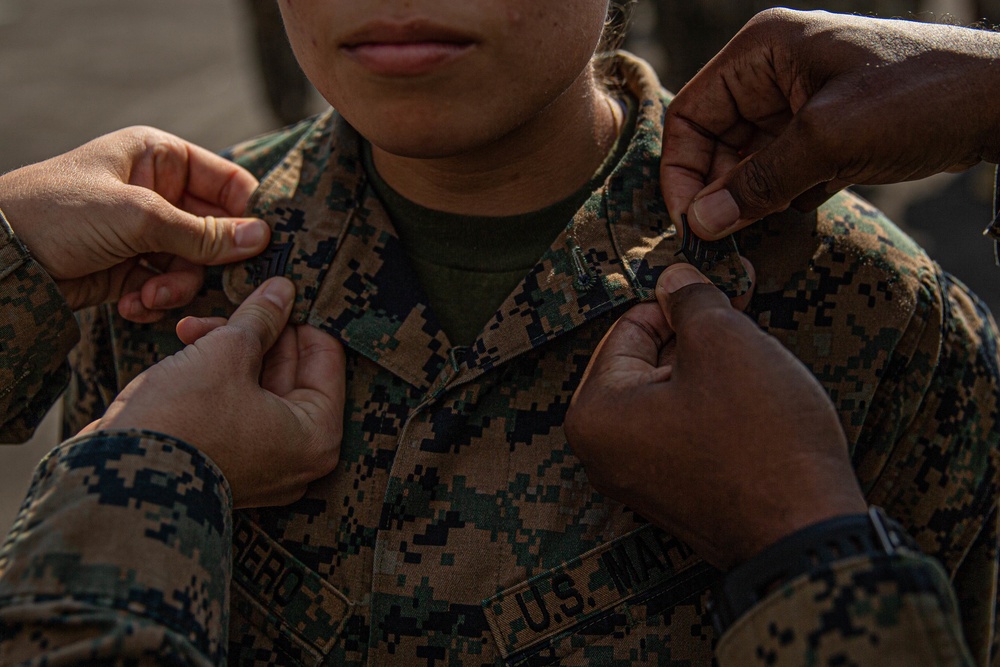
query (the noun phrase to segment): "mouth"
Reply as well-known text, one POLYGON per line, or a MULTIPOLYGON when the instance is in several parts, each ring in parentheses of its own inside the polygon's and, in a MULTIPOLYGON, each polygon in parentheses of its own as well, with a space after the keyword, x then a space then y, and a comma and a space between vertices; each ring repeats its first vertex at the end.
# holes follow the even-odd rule
POLYGON ((420 20, 399 23, 377 22, 366 25, 343 40, 340 47, 347 56, 374 74, 391 77, 415 76, 428 73, 461 57, 473 49, 479 43, 475 36, 447 27, 420 20))

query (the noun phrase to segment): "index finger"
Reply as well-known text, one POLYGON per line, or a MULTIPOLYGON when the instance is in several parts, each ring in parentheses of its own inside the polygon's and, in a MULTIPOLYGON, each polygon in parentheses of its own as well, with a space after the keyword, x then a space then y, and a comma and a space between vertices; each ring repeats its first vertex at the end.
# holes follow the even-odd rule
POLYGON ((190 195, 202 201, 219 206, 231 216, 242 216, 249 200, 258 185, 257 179, 248 171, 234 163, 201 147, 185 141, 188 152, 188 175, 186 191, 190 195))
POLYGON ((745 157, 744 152, 758 148, 762 137, 778 135, 793 117, 791 106, 777 79, 771 53, 767 44, 742 31, 680 91, 668 108, 665 120, 661 164, 661 183, 668 209, 675 220, 686 211, 694 197, 707 185, 725 175, 745 157))
POLYGON ((596 348, 586 374, 604 377, 607 381, 609 375, 644 373, 655 371, 659 365, 660 352, 672 337, 673 333, 656 304, 645 303, 632 307, 615 323, 596 348))
POLYGON ((764 335, 752 320, 733 307, 729 299, 695 268, 684 264, 678 264, 667 268, 661 275, 657 284, 656 295, 663 316, 676 333, 678 374, 682 374, 686 360, 702 370, 722 363, 736 353, 738 358, 742 351, 753 349, 755 338, 764 335))
MULTIPOLYGON (((242 167, 203 148, 169 133, 145 126, 126 129, 123 134, 127 139, 131 164, 127 166, 129 184, 144 187, 154 191, 172 204, 179 205, 193 201, 199 202, 202 209, 213 207, 212 215, 241 216, 258 183, 255 177, 242 167)), ((198 210, 191 210, 195 214, 203 214, 198 210)))
POLYGON ((661 184, 672 219, 679 219, 695 196, 709 183, 740 162, 740 149, 751 143, 756 127, 742 115, 737 101, 728 87, 721 71, 710 64, 687 84, 668 107, 665 119, 661 160, 661 184))
POLYGON ((667 267, 658 278, 655 291, 657 301, 663 317, 675 332, 681 332, 685 318, 693 311, 706 308, 731 308, 730 303, 726 296, 712 284, 710 280, 690 264, 680 263, 667 267))

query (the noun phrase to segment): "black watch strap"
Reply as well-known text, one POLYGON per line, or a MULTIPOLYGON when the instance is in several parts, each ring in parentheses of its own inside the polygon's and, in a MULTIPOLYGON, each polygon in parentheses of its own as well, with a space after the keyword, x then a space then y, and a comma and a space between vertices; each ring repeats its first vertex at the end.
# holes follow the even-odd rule
POLYGON ((873 556, 892 555, 900 551, 920 553, 916 543, 900 524, 886 515, 882 508, 872 507, 867 514, 838 517, 804 528, 772 545, 724 575, 713 590, 711 604, 716 633, 719 637, 740 617, 777 587, 799 576, 825 566, 837 560, 854 556, 873 556))

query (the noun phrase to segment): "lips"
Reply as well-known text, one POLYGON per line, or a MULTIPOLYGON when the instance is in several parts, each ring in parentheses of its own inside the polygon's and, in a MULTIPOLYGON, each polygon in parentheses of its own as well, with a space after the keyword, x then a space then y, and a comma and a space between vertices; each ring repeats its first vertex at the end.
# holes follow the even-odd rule
POLYGON ((379 22, 366 25, 343 40, 340 47, 347 56, 374 74, 392 77, 416 76, 428 73, 458 59, 473 49, 478 42, 475 36, 452 28, 424 21, 409 21, 400 23, 379 22))

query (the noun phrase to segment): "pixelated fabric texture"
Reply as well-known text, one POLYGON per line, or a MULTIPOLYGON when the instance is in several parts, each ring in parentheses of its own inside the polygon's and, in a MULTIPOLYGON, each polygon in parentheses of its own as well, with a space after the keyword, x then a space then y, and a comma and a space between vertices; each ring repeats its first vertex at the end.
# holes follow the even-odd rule
MULTIPOLYGON (((291 506, 236 512, 229 652, 233 664, 452 665, 711 665, 715 635, 707 605, 711 570, 675 540, 592 487, 562 428, 565 411, 598 342, 626 308, 651 298, 661 269, 677 261, 682 242, 663 204, 658 178, 662 125, 667 99, 648 66, 625 56, 618 63, 623 94, 632 96, 637 112, 636 131, 623 158, 494 313, 470 346, 454 346, 441 329, 389 218, 369 185, 360 157, 363 140, 335 111, 232 149, 228 155, 254 171, 262 183, 249 210, 273 227, 271 248, 254 261, 207 271, 205 288, 184 315, 226 315, 265 277, 284 274, 297 284, 294 320, 315 325, 343 342, 347 351, 347 394, 340 465, 291 506)), ((747 314, 797 356, 822 383, 837 409, 864 493, 910 530, 928 555, 940 560, 962 603, 962 627, 976 664, 987 664, 995 633, 998 370, 996 325, 984 307, 878 211, 851 194, 840 194, 814 213, 777 215, 740 232, 737 245, 756 267, 758 282, 747 314)), ((88 423, 131 378, 179 347, 172 318, 152 326, 126 323, 109 307, 80 316, 84 339, 75 352, 66 413, 69 431, 88 423)), ((741 283, 737 257, 718 257, 716 283, 741 283)), ((801 655, 801 644, 788 644, 787 661, 801 655)), ((801 618, 803 632, 815 631, 816 619, 801 618)))
POLYGON ((51 452, 38 466, 25 501, 0 552, 0 664, 136 664, 157 661, 168 664, 219 665, 226 660, 231 538, 231 498, 228 485, 214 465, 188 444, 153 432, 100 432, 70 440, 51 452))
POLYGON ((27 440, 69 381, 69 369, 65 357, 79 338, 77 323, 53 281, 14 235, 7 221, 0 211, 0 313, 4 313, 0 320, 0 443, 19 443, 27 440))

